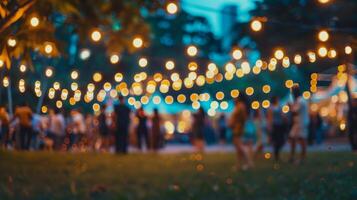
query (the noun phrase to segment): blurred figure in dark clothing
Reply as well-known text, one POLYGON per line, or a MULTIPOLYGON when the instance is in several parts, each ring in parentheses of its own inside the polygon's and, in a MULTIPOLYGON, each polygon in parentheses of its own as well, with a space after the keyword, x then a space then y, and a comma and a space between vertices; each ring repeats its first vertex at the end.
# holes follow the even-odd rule
POLYGON ((101 139, 101 149, 105 151, 107 151, 109 147, 109 139, 110 135, 109 128, 107 124, 106 108, 107 108, 106 104, 103 104, 99 115, 98 118, 98 122, 99 132, 101 139))
POLYGON ((194 144, 198 151, 203 151, 204 149, 204 132, 206 115, 202 107, 200 107, 197 112, 193 116, 194 118, 192 127, 193 139, 194 144))
POLYGON ((287 131, 287 126, 286 119, 284 119, 281 106, 280 106, 278 97, 274 96, 271 101, 272 105, 269 109, 267 114, 268 120, 268 129, 270 137, 274 152, 274 156, 276 162, 280 160, 280 152, 285 143, 286 139, 287 131))
POLYGON ((320 133, 322 125, 322 119, 319 114, 318 112, 311 112, 310 115, 309 131, 308 138, 308 145, 313 145, 316 141, 316 139, 320 133))
POLYGON ((161 132, 160 126, 161 122, 161 118, 157 108, 156 110, 156 108, 155 107, 153 115, 151 120, 152 120, 151 138, 152 147, 154 151, 156 151, 158 150, 160 146, 161 132))
POLYGON ((32 121, 33 113, 30 107, 25 103, 23 103, 23 104, 15 109, 15 112, 14 117, 18 119, 19 121, 20 145, 20 149, 23 150, 28 150, 30 146, 32 135, 32 121))
POLYGON ((142 150, 143 150, 142 139, 146 140, 145 141, 146 147, 148 150, 150 146, 149 140, 147 122, 147 116, 143 108, 141 107, 140 107, 137 112, 136 116, 138 119, 137 133, 136 131, 137 135, 137 144, 139 149, 142 150))
POLYGON ((227 129, 227 124, 226 117, 224 113, 222 113, 219 118, 218 121, 219 136, 220 142, 221 144, 225 144, 227 139, 226 137, 227 129))
POLYGON ((130 117, 131 110, 130 109, 125 103, 125 99, 122 95, 118 97, 119 101, 119 104, 114 107, 116 125, 115 140, 116 153, 122 153, 126 154, 128 151, 128 137, 129 133, 130 117))

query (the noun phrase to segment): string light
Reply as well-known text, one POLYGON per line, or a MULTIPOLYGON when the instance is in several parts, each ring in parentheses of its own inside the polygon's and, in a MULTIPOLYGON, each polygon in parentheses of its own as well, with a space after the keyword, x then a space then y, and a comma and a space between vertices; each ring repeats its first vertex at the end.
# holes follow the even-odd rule
POLYGON ((323 30, 319 32, 318 35, 318 39, 322 42, 326 42, 329 38, 329 33, 325 30, 323 30))
POLYGON ((318 0, 318 2, 322 4, 326 4, 330 2, 330 0, 318 0))
POLYGON ((40 22, 38 17, 33 17, 30 19, 30 23, 32 27, 37 27, 39 25, 39 21, 40 22))
POLYGON ((198 50, 196 46, 192 45, 191 45, 187 47, 187 54, 192 57, 196 56, 198 52, 198 50))
POLYGON ((53 76, 53 72, 52 68, 47 68, 45 72, 46 77, 52 77, 53 76))
POLYGON ((256 32, 261 31, 263 25, 262 24, 259 20, 253 20, 250 24, 251 29, 256 32))
POLYGON ((13 47, 15 47, 17 43, 17 42, 15 38, 9 38, 7 41, 8 46, 13 47))
POLYGON ((53 52, 53 45, 51 43, 47 42, 46 41, 44 48, 45 53, 50 54, 53 52))
POLYGON ((99 73, 97 72, 93 74, 93 80, 96 82, 100 82, 102 79, 102 75, 99 73))
POLYGON ((79 75, 78 71, 75 70, 71 72, 71 77, 74 81, 75 80, 79 77, 79 75))
POLYGON ((100 31, 99 30, 96 30, 92 31, 91 35, 91 39, 95 42, 97 42, 101 40, 102 36, 100 31))
POLYGON ((134 38, 132 43, 135 48, 141 48, 143 46, 143 42, 142 38, 138 37, 137 37, 135 38, 134 38))
POLYGON ((350 54, 352 53, 352 47, 350 46, 346 46, 345 49, 345 53, 349 55, 350 54))
POLYGON ((328 51, 326 47, 320 47, 318 50, 318 55, 321 57, 326 57, 328 53, 328 51))
POLYGON ((111 64, 117 64, 118 63, 120 59, 119 55, 115 54, 114 54, 110 56, 110 60, 111 64))
POLYGON ((165 66, 167 70, 171 70, 175 68, 175 63, 171 60, 170 60, 166 62, 165 65, 165 66))
POLYGON ((26 65, 22 64, 21 64, 19 68, 20 68, 20 71, 24 73, 24 71, 25 73, 27 69, 26 65))
POLYGON ((283 50, 279 49, 277 49, 274 54, 274 57, 279 60, 283 59, 284 55, 284 54, 283 50))
POLYGON ((139 66, 143 68, 147 66, 148 64, 148 60, 145 58, 140 58, 138 62, 139 66))
POLYGON ((241 50, 239 49, 234 49, 232 52, 232 57, 236 60, 240 60, 243 56, 243 54, 241 50))
POLYGON ((167 4, 166 9, 169 14, 176 14, 178 10, 178 7, 175 3, 171 2, 172 3, 167 4))
POLYGON ((300 54, 296 54, 294 57, 294 63, 297 64, 301 64, 302 60, 302 58, 300 54))
POLYGON ((80 58, 83 60, 85 60, 89 58, 91 54, 90 50, 88 49, 82 49, 80 52, 80 58))

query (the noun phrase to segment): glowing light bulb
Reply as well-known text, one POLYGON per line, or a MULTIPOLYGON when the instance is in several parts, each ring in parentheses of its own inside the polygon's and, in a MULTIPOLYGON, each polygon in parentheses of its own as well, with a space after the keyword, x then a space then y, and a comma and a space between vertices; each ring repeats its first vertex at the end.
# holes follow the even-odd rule
POLYGON ((143 45, 143 40, 139 37, 135 37, 137 38, 134 38, 132 43, 135 48, 141 48, 143 45))
POLYGON ((261 31, 263 25, 262 24, 259 20, 253 20, 250 24, 251 29, 256 32, 261 31))
POLYGON ((139 66, 142 67, 142 68, 147 66, 148 64, 148 60, 145 58, 140 58, 138 62, 139 66))
POLYGON ((276 50, 274 54, 275 58, 279 60, 283 59, 284 55, 284 54, 283 50, 279 49, 277 50, 276 50))
POLYGON ((352 47, 350 46, 346 46, 345 49, 345 53, 349 55, 350 54, 352 53, 352 47))
POLYGON ((172 61, 170 60, 166 62, 165 66, 167 70, 171 70, 175 68, 175 63, 172 61))
POLYGON ((50 54, 53 52, 53 48, 52 44, 48 43, 49 44, 46 44, 44 48, 45 52, 45 53, 50 54))
POLYGON ((232 57, 236 60, 240 60, 243 56, 243 54, 241 50, 239 49, 234 49, 232 52, 232 57))
POLYGON ((17 42, 15 38, 9 38, 7 41, 8 46, 13 47, 15 47, 17 43, 17 42))
POLYGON ((169 14, 176 14, 178 10, 178 7, 175 3, 171 2, 172 3, 167 4, 166 9, 169 14))
POLYGON ((71 73, 71 77, 74 81, 75 80, 77 79, 79 75, 78 71, 72 71, 71 73))
POLYGON ((47 68, 45 72, 46 77, 52 77, 53 75, 53 70, 51 68, 47 68))
POLYGON ((318 35, 318 39, 323 42, 326 42, 329 38, 329 33, 327 31, 323 30, 319 32, 318 35))
POLYGON ((320 47, 318 50, 318 55, 321 57, 326 57, 328 53, 328 51, 326 47, 320 47))
POLYGON ((198 52, 198 50, 196 46, 190 45, 187 49, 187 54, 192 57, 196 56, 198 52))
POLYGON ((39 24, 39 18, 35 17, 33 17, 30 19, 30 23, 32 27, 37 27, 39 24))
POLYGON ((119 55, 115 54, 114 54, 110 56, 110 60, 111 64, 117 64, 118 63, 120 59, 119 55))
POLYGON ((95 42, 97 42, 101 40, 102 36, 99 30, 94 30, 91 34, 91 39, 95 42))

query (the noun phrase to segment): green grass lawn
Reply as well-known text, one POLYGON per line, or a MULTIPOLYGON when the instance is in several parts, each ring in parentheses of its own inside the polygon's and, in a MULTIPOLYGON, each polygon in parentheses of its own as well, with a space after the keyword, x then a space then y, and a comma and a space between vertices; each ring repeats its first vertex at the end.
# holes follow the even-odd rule
POLYGON ((75 154, 40 152, 29 153, 19 152, 0 152, 0 199, 137 199, 273 199, 357 199, 357 156, 351 153, 311 153, 305 163, 300 166, 284 163, 277 165, 271 160, 260 159, 256 163, 256 168, 246 171, 236 170, 234 154, 229 153, 200 155, 192 154, 167 155, 139 154, 124 156, 105 154, 75 154))

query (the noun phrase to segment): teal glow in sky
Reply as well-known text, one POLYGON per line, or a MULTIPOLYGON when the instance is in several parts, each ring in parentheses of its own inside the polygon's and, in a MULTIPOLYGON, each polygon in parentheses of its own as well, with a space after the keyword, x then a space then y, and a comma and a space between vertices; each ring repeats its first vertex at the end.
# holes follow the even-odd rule
POLYGON ((221 15, 220 10, 226 5, 238 5, 238 20, 243 21, 247 21, 250 17, 248 12, 254 7, 254 0, 182 0, 181 3, 182 9, 194 15, 206 17, 210 23, 214 33, 219 36, 221 35, 220 26, 221 28, 221 15))

